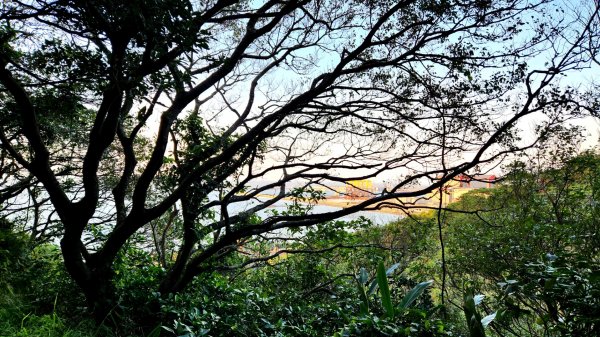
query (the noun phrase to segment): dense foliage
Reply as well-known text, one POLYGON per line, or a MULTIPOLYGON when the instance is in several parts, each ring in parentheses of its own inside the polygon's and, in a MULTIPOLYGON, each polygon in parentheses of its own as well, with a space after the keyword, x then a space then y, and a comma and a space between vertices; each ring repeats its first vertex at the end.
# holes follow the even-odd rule
MULTIPOLYGON (((119 257, 115 269, 120 318, 118 327, 107 328, 110 322, 100 326, 81 318, 86 312, 73 295, 78 293, 67 277, 57 247, 49 243, 31 247, 29 238, 15 233, 10 222, 3 222, 0 239, 2 302, 1 314, 3 336, 159 336, 379 336, 561 336, 596 335, 600 326, 600 270, 597 214, 600 210, 600 156, 588 152, 547 168, 537 168, 518 163, 511 166, 512 171, 498 187, 470 192, 439 215, 436 211, 421 213, 382 227, 372 226, 366 220, 317 226, 294 239, 280 240, 276 250, 263 241, 249 242, 229 263, 243 264, 252 250, 272 250, 271 259, 254 260, 243 268, 225 269, 197 278, 185 292, 164 296, 152 291, 166 271, 160 264, 160 257, 131 245, 119 257), (449 280, 445 285, 446 303, 441 303, 441 258, 438 237, 438 221, 442 221, 449 280), (333 242, 338 244, 338 249, 330 249, 333 242), (355 228, 354 232, 345 231, 349 226, 355 228)), ((285 212, 298 211, 299 203, 285 212)))
POLYGON ((418 214, 379 229, 363 218, 344 221, 352 213, 390 206, 407 213, 419 205, 404 200, 443 192, 445 184, 464 174, 476 175, 539 144, 553 134, 563 135, 571 118, 600 116, 598 89, 588 88, 581 71, 598 68, 600 6, 597 2, 550 0, 431 0, 372 1, 356 0, 93 0, 16 0, 0 2, 0 330, 10 335, 219 336, 230 334, 253 336, 380 336, 588 334, 597 333, 597 213, 596 157, 591 154, 533 171, 527 166, 515 166, 501 188, 467 195, 449 210, 418 214), (347 207, 314 209, 323 198, 343 186, 342 195, 362 197, 347 207), (361 187, 353 183, 386 180, 385 188, 361 187), (524 138, 523 121, 533 126, 524 138))
MULTIPOLYGON (((155 298, 145 319, 150 322, 160 313, 160 301, 185 292, 197 279, 266 261, 278 242, 272 237, 287 231, 296 235, 312 227, 322 227, 317 234, 326 238, 329 230, 356 230, 337 219, 400 198, 429 194, 464 172, 475 174, 512 153, 524 151, 574 117, 598 115, 598 92, 579 74, 598 65, 598 4, 583 0, 566 8, 562 0, 414 0, 392 1, 337 0, 204 0, 94 0, 16 0, 0 2, 0 217, 9 220, 35 244, 59 244, 65 269, 85 299, 77 307, 86 307, 98 322, 119 322, 124 298, 155 298), (313 204, 324 195, 319 190, 367 179, 388 179, 386 189, 365 189, 360 203, 315 214, 299 207, 268 213, 276 203, 313 204), (133 289, 138 280, 122 278, 133 269, 147 270, 152 282, 139 287, 135 296, 119 289, 133 289), (520 136, 523 119, 533 126, 528 139, 520 136), (140 252, 151 253, 152 258, 130 258, 140 252), (254 253, 238 256, 250 247, 254 253)), ((336 241, 329 247, 303 246, 302 250, 328 249, 345 243, 336 241)), ((395 203, 395 207, 406 210, 415 205, 395 203)))
POLYGON ((498 313, 493 324, 498 332, 522 336, 552 336, 595 335, 600 329, 598 293, 600 289, 600 223, 598 219, 600 191, 600 158, 594 153, 585 153, 569 160, 561 166, 536 172, 534 167, 517 164, 502 186, 494 190, 473 192, 452 207, 458 210, 483 210, 476 215, 466 213, 449 215, 447 225, 448 262, 454 291, 462 292, 466 283, 484 293, 491 299, 490 306, 498 313))

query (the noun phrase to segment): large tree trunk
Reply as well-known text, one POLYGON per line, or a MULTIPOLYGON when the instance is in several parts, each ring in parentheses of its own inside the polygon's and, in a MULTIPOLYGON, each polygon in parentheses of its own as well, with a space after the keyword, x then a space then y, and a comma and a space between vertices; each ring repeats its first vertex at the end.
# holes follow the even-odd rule
POLYGON ((94 269, 91 273, 92 277, 89 281, 84 291, 90 311, 97 323, 102 323, 111 325, 119 315, 112 315, 118 311, 116 290, 112 281, 113 272, 109 266, 102 266, 94 269))
POLYGON ((112 281, 114 273, 110 262, 94 260, 94 256, 87 256, 86 262, 82 254, 81 244, 79 238, 73 238, 66 235, 61 241, 61 248, 66 268, 69 274, 82 291, 86 299, 89 311, 98 323, 102 323, 110 321, 109 316, 117 307, 116 297, 116 292, 112 281))

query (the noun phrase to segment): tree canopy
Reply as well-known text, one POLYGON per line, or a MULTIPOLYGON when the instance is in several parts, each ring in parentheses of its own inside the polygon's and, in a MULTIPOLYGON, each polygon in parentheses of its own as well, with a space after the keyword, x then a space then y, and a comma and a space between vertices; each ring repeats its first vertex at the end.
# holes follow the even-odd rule
POLYGON ((597 63, 598 39, 598 7, 588 1, 579 4, 545 0, 441 1, 195 1, 167 0, 140 1, 56 1, 4 1, 0 11, 0 186, 3 216, 22 219, 32 238, 40 240, 59 238, 66 268, 98 315, 104 315, 115 298, 112 289, 113 265, 123 247, 139 233, 146 244, 155 244, 167 269, 159 290, 162 294, 181 291, 200 273, 232 267, 225 258, 236 252, 244 242, 284 228, 298 229, 333 220, 360 210, 380 207, 384 201, 429 193, 463 172, 473 172, 529 147, 570 118, 597 113, 596 91, 586 92, 577 79, 561 82, 562 78, 597 63), (321 197, 313 188, 393 175, 395 183, 355 206, 320 214, 309 214, 302 207, 261 217, 255 215, 285 197, 300 197, 312 202, 321 197), (522 140, 518 122, 533 115, 538 121, 530 141, 522 140), (259 199, 261 193, 275 193, 275 198, 259 199))

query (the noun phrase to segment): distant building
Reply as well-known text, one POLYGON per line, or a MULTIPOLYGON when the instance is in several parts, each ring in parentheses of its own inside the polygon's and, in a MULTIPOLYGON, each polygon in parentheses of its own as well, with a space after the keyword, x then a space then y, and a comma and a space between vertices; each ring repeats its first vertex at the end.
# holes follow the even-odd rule
MULTIPOLYGON (((492 188, 496 183, 497 177, 493 175, 482 175, 470 176, 462 174, 445 183, 441 190, 441 197, 439 188, 426 194, 399 198, 397 201, 403 205, 411 207, 413 211, 418 212, 424 209, 436 208, 440 206, 440 197, 442 207, 459 200, 461 196, 470 191, 483 188, 492 188)), ((401 192, 416 192, 422 189, 418 187, 411 190, 409 188, 401 192)), ((443 177, 437 176, 438 181, 443 177)))
MULTIPOLYGON (((443 186, 442 193, 442 205, 445 206, 451 203, 458 201, 462 195, 474 189, 487 188, 492 188, 496 182, 497 178, 495 175, 480 175, 470 176, 463 174, 461 174, 449 181, 443 186)), ((440 198, 439 191, 434 191, 428 199, 437 206, 439 203, 440 198)))
POLYGON ((376 190, 371 180, 353 180, 347 182, 345 186, 345 198, 364 198, 373 196, 376 190))

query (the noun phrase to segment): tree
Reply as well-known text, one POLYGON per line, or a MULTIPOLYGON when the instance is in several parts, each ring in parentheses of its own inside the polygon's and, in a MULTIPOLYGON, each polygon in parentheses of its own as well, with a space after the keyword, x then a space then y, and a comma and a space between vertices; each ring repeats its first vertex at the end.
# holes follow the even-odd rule
MULTIPOLYGON (((17 205, 33 199, 37 216, 56 230, 67 270, 88 299, 90 309, 102 319, 114 304, 113 265, 121 249, 136 235, 154 223, 153 229, 177 235, 175 261, 163 259, 167 269, 159 289, 161 293, 180 292, 199 273, 220 269, 245 240, 286 228, 298 229, 339 218, 360 210, 380 207, 384 201, 432 192, 460 173, 472 171, 536 143, 519 142, 518 121, 532 114, 545 115, 536 132, 539 137, 570 117, 598 110, 591 97, 569 86, 554 84, 561 75, 590 66, 596 37, 592 32, 598 19, 598 8, 585 2, 575 15, 553 1, 336 1, 272 1, 256 2, 221 0, 201 2, 175 0, 135 1, 57 1, 4 1, 0 15, 0 96, 3 212, 17 214, 33 209, 17 205), (261 218, 255 215, 287 196, 319 198, 313 187, 387 175, 398 176, 398 183, 355 206, 320 214, 309 214, 301 208, 261 218), (407 192, 404 187, 428 181, 428 186, 407 192), (258 194, 278 190, 273 199, 257 199, 258 194), (241 213, 233 210, 240 205, 251 205, 241 213)), ((45 224, 26 224, 39 231, 45 224)))
POLYGON ((454 211, 463 211, 449 216, 446 234, 449 268, 453 286, 460 295, 465 284, 470 284, 491 298, 498 313, 494 329, 515 335, 532 336, 594 334, 598 329, 596 293, 600 292, 598 252, 598 196, 599 154, 588 151, 576 155, 566 143, 566 151, 555 145, 564 146, 564 134, 560 142, 545 148, 527 163, 516 163, 502 186, 493 190, 477 191, 453 205, 454 211))

